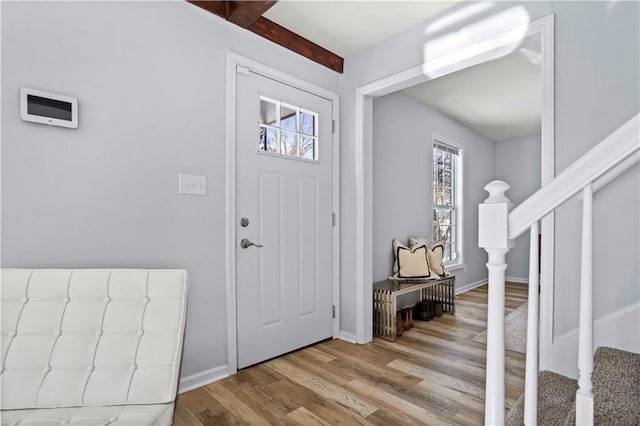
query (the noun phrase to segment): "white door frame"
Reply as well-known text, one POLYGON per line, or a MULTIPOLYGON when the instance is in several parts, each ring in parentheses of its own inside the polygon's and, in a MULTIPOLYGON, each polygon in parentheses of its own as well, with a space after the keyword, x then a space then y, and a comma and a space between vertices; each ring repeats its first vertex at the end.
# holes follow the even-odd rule
MULTIPOLYGON (((460 59, 450 62, 443 66, 434 61, 425 63, 409 69, 361 86, 356 89, 355 138, 356 208, 356 248, 356 337, 358 343, 366 343, 372 340, 372 232, 373 228, 372 155, 372 147, 373 99, 429 80, 433 78, 425 75, 424 70, 428 69, 431 75, 441 76, 457 70, 495 58, 493 50, 469 55, 460 55, 460 59)), ((540 40, 543 60, 542 74, 541 185, 545 185, 555 177, 555 169, 554 74, 554 15, 550 14, 528 24, 524 41, 536 37, 540 40)), ((550 213, 542 222, 542 233, 544 237, 542 243, 541 275, 540 279, 542 291, 540 301, 540 369, 550 368, 553 324, 554 240, 554 214, 550 213)), ((504 32, 505 44, 513 42, 508 36, 511 31, 504 32)), ((474 40, 470 43, 482 42, 485 40, 474 40)))
POLYGON ((333 105, 332 110, 332 119, 335 124, 334 131, 332 135, 333 151, 333 160, 332 169, 333 210, 336 216, 332 242, 333 254, 332 259, 333 275, 333 303, 335 307, 335 316, 333 320, 333 338, 339 337, 340 311, 340 280, 339 269, 340 249, 339 244, 340 240, 339 177, 339 126, 338 122, 339 112, 339 94, 302 80, 230 51, 227 58, 226 111, 227 118, 226 129, 226 211, 225 216, 226 232, 225 236, 226 258, 227 339, 228 359, 227 369, 229 375, 235 374, 237 370, 237 343, 236 266, 236 175, 236 101, 237 65, 247 68, 256 73, 331 101, 333 105))

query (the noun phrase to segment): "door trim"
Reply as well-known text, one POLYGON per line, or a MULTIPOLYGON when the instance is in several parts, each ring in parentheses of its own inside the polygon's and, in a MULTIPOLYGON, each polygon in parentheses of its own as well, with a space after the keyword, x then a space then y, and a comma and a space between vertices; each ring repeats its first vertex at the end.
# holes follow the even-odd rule
POLYGON ((237 354, 236 255, 236 119, 236 104, 237 66, 245 67, 256 73, 328 100, 332 102, 332 119, 335 125, 332 137, 333 149, 332 182, 333 211, 336 215, 336 221, 333 229, 332 242, 333 254, 332 259, 333 303, 336 308, 333 320, 333 338, 339 338, 340 310, 340 272, 339 268, 340 250, 340 184, 339 167, 340 163, 339 126, 339 94, 300 79, 230 51, 227 56, 226 113, 226 192, 225 201, 226 209, 225 216, 226 278, 228 375, 237 373, 237 354))
MULTIPOLYGON (((373 168, 371 147, 373 114, 373 99, 487 60, 494 59, 493 50, 469 55, 458 55, 450 63, 442 65, 437 60, 433 63, 427 62, 358 87, 355 96, 355 218, 355 240, 356 342, 363 344, 372 341, 372 256, 372 178, 373 168), (424 75, 427 68, 431 77, 424 75)), ((554 13, 529 22, 523 41, 538 37, 541 43, 543 62, 542 71, 541 185, 545 185, 555 177, 554 49, 554 13)), ((554 212, 541 220, 542 242, 540 316, 540 369, 550 369, 553 339, 554 249, 554 212)), ((471 45, 483 40, 470 40, 471 45)), ((510 35, 508 30, 502 35, 510 35)), ((508 42, 510 37, 502 37, 508 42)))

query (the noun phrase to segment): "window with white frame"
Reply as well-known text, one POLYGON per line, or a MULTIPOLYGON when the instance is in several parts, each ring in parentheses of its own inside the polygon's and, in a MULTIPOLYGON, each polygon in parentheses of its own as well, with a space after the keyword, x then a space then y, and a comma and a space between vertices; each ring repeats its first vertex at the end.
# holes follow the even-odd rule
POLYGON ((446 238, 444 257, 445 264, 462 264, 462 149, 451 141, 443 142, 441 137, 432 137, 433 149, 433 240, 437 241, 446 238))
POLYGON ((263 153, 276 154, 288 158, 295 158, 309 160, 318 160, 318 113, 261 96, 260 97, 259 142, 258 151, 263 153))

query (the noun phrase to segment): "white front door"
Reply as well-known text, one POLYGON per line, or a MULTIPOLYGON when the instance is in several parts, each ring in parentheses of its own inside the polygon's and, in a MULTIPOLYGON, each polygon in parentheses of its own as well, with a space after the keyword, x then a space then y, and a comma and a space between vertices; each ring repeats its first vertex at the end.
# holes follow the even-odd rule
POLYGON ((332 336, 332 292, 332 199, 332 105, 331 101, 252 72, 237 73, 236 148, 237 221, 236 250, 238 367, 242 368, 288 352, 332 336))

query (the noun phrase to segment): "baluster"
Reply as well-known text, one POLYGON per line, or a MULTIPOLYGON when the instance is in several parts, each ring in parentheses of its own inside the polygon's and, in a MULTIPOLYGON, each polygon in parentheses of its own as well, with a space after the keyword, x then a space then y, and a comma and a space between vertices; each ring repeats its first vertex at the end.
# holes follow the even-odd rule
POLYGON ((505 273, 507 266, 505 262, 506 253, 513 244, 508 237, 508 211, 510 204, 504 193, 509 189, 509 185, 501 181, 492 181, 484 188, 490 194, 483 204, 479 204, 479 247, 484 248, 488 255, 488 278, 489 282, 488 301, 486 376, 485 417, 485 425, 503 425, 505 420, 505 357, 504 334, 505 290, 505 273))
POLYGON ((591 182, 583 189, 583 213, 582 236, 581 274, 580 291, 579 340, 578 367, 579 371, 578 388, 576 395, 576 424, 583 425, 593 425, 593 386, 592 382, 593 362, 593 297, 592 274, 592 210, 593 190, 591 182))
POLYGON ((539 296, 538 289, 539 285, 538 233, 539 226, 537 222, 532 225, 530 232, 530 252, 528 302, 527 337, 526 362, 525 391, 525 402, 524 421, 525 425, 537 425, 537 385, 538 363, 538 348, 539 296))

